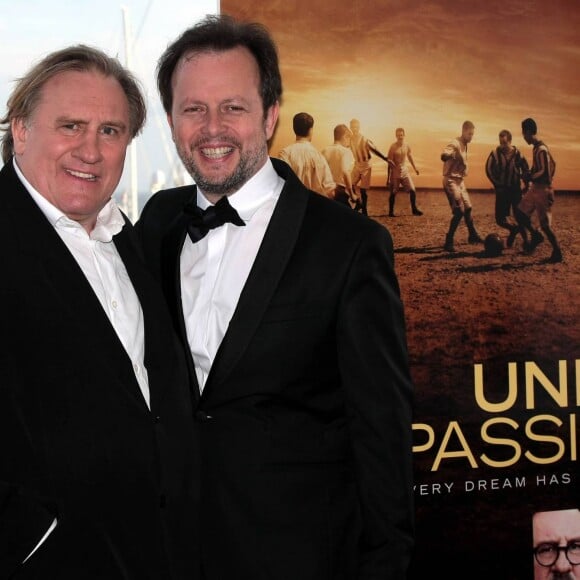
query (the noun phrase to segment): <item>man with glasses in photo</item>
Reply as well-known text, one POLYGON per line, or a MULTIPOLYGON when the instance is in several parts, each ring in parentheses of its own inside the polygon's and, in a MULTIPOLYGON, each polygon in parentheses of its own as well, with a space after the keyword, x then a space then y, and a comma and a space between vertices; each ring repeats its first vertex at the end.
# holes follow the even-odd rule
POLYGON ((534 580, 550 580, 554 579, 573 580, 580 580, 580 510, 577 508, 552 511, 536 512, 533 517, 534 567, 534 580))

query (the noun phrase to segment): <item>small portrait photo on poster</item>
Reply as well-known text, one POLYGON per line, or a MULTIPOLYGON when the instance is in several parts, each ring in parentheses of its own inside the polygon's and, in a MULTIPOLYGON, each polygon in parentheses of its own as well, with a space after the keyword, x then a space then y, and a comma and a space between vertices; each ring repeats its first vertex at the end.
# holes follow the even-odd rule
POLYGON ((567 580, 580 580, 580 508, 575 508, 550 511, 541 511, 533 514, 533 545, 534 567, 534 580, 562 579, 567 580))

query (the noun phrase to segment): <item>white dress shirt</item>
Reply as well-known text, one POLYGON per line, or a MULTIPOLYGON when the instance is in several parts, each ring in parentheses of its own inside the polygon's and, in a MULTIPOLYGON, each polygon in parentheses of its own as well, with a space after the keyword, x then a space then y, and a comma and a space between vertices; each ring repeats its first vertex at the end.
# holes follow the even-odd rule
POLYGON ((149 407, 149 389, 147 372, 144 363, 144 320, 140 303, 121 258, 112 240, 113 236, 121 231, 124 225, 124 218, 112 198, 98 214, 96 226, 89 235, 81 224, 69 218, 32 187, 20 170, 14 160, 15 171, 35 202, 59 235, 81 268, 96 295, 133 364, 134 372, 145 401, 149 407))
MULTIPOLYGON (((230 204, 237 210, 246 226, 239 226, 229 223, 209 231, 206 236, 194 244, 188 236, 183 246, 180 261, 182 302, 188 340, 195 367, 200 390, 204 388, 212 364, 233 314, 268 225, 284 183, 269 160, 239 191, 227 197, 230 204)), ((197 203, 202 210, 211 205, 198 187, 197 194, 197 203)))

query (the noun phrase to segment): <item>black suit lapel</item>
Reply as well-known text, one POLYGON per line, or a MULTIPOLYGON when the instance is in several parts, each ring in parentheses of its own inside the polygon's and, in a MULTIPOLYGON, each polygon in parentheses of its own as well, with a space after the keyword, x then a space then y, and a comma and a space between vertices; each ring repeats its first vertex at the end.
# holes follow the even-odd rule
MULTIPOLYGON (((178 214, 169 227, 161 243, 161 283, 164 295, 170 311, 174 326, 177 331, 186 352, 187 364, 192 386, 192 395, 195 403, 199 400, 200 390, 188 341, 182 305, 180 274, 180 257, 187 233, 186 227, 189 217, 182 213, 178 214)), ((192 199, 196 198, 195 191, 192 199)))
POLYGON ((23 223, 23 228, 17 231, 15 242, 22 254, 35 263, 38 270, 44 273, 42 279, 37 281, 39 287, 47 287, 58 302, 55 306, 62 314, 62 331, 75 333, 78 326, 78 334, 88 338, 87 350, 99 353, 103 358, 103 364, 108 365, 124 385, 145 405, 144 400, 135 377, 131 362, 124 348, 93 290, 81 269, 63 241, 38 207, 18 178, 11 163, 3 168, 0 180, 3 199, 7 211, 14 211, 14 223, 23 223), (85 328, 90 328, 92 332, 85 332, 85 328))
POLYGON ((171 315, 174 321, 175 325, 186 344, 187 339, 182 308, 180 277, 180 258, 181 252, 186 236, 186 229, 187 217, 183 214, 179 214, 172 223, 162 241, 161 254, 161 283, 164 295, 169 306, 171 315))
POLYGON ((204 396, 211 391, 213 385, 221 383, 231 372, 244 353, 258 326, 281 278, 294 248, 300 229, 308 200, 308 192, 294 174, 286 171, 286 165, 277 163, 273 160, 276 170, 286 181, 275 208, 263 240, 241 295, 225 336, 219 349, 203 392, 204 396))
POLYGON ((166 349, 165 341, 171 339, 163 334, 164 327, 161 320, 164 315, 159 306, 164 302, 163 296, 148 270, 146 269, 140 247, 128 219, 124 215, 126 223, 125 227, 114 238, 114 242, 123 262, 141 305, 144 321, 145 356, 144 363, 147 369, 150 397, 150 407, 152 411, 159 408, 165 391, 162 378, 157 376, 158 370, 164 367, 162 359, 170 350, 166 349))

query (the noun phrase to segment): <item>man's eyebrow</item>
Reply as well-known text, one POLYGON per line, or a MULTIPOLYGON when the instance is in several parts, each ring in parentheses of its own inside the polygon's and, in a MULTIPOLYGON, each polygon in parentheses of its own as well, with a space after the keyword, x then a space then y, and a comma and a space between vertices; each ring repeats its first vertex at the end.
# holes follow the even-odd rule
MULTIPOLYGON (((71 124, 88 125, 89 121, 83 119, 65 116, 61 116, 56 119, 57 123, 61 124, 63 123, 67 124, 71 124)), ((124 121, 118 120, 106 120, 98 124, 100 127, 105 126, 110 126, 117 127, 123 130, 127 130, 127 125, 124 121)))
POLYGON ((61 116, 56 119, 57 123, 78 124, 87 124, 88 122, 84 120, 75 118, 73 117, 65 116, 61 116))

